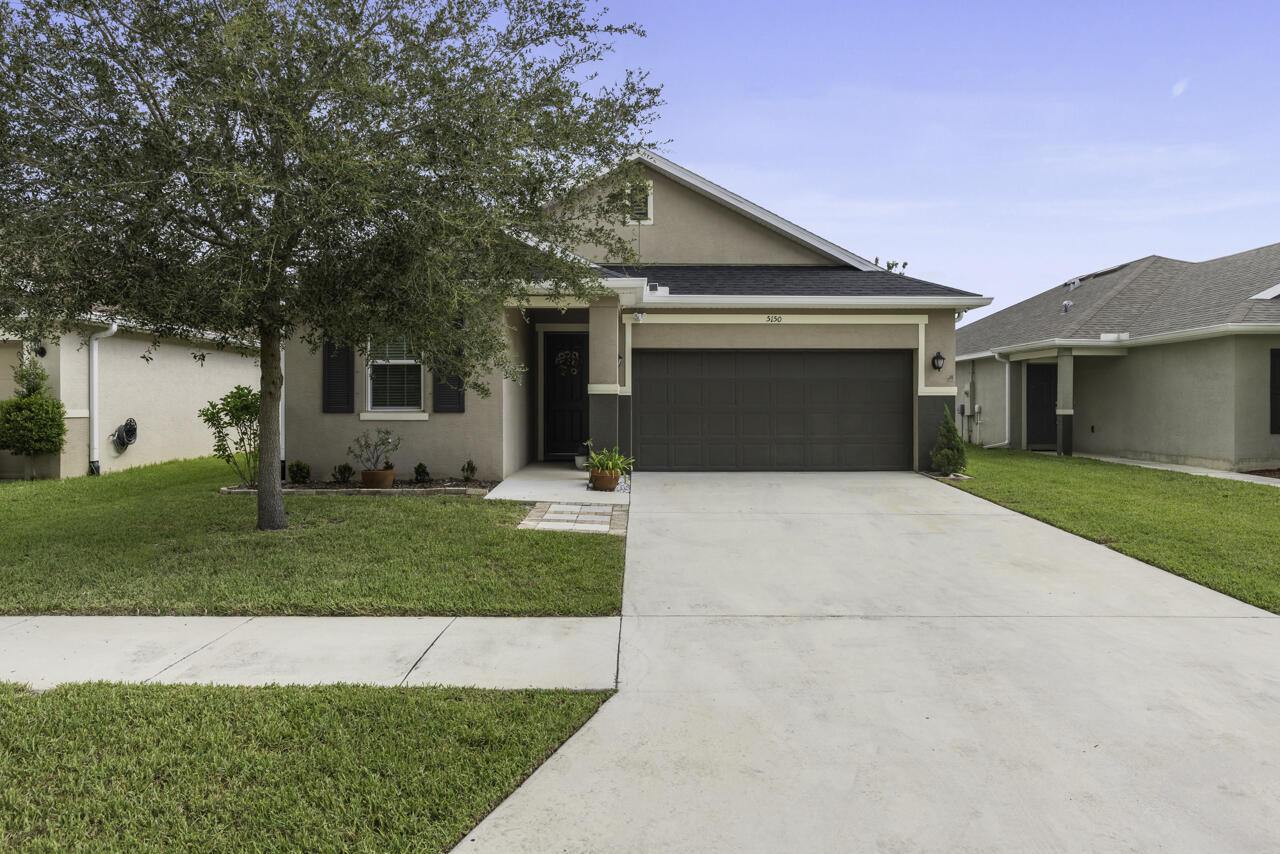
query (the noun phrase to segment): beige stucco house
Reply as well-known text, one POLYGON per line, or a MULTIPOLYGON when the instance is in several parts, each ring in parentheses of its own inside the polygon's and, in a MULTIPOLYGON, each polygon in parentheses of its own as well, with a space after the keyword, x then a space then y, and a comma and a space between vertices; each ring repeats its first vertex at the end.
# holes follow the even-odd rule
POLYGON ((24 351, 48 372, 51 392, 64 403, 68 431, 62 454, 25 458, 0 450, 0 478, 80 476, 89 473, 92 468, 103 473, 167 460, 208 455, 212 449, 212 436, 197 414, 198 409, 238 384, 256 388, 259 382, 256 361, 240 352, 208 350, 202 364, 193 358, 191 345, 174 342, 161 343, 144 359, 152 338, 105 322, 83 337, 69 334, 57 342, 24 342, 0 336, 0 400, 13 396, 13 371, 24 351), (137 440, 131 445, 117 445, 111 437, 129 418, 134 420, 137 440))
POLYGON ((318 353, 299 343, 286 347, 285 455, 306 461, 323 477, 342 461, 355 434, 373 427, 391 427, 404 441, 394 460, 401 473, 424 461, 434 475, 456 475, 466 460, 474 460, 481 478, 502 479, 533 461, 570 459, 585 439, 600 447, 616 445, 636 457, 639 470, 855 470, 910 469, 926 464, 944 408, 955 404, 954 337, 956 313, 989 303, 989 298, 894 274, 659 156, 639 153, 652 190, 623 230, 645 266, 619 267, 592 245, 571 248, 598 265, 607 294, 588 304, 553 304, 533 287, 527 305, 505 310, 510 350, 526 370, 519 382, 493 374, 489 398, 459 392, 393 343, 377 346, 369 361, 328 346, 318 353))
POLYGON ((1154 255, 1074 279, 958 329, 960 426, 967 440, 986 445, 1104 455, 1240 470, 1280 467, 1280 243, 1220 258, 1194 263, 1154 255))

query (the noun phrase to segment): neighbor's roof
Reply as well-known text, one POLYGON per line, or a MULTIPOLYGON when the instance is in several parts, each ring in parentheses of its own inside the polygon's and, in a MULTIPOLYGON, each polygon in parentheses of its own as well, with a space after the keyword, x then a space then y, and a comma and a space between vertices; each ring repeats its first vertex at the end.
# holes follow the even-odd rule
POLYGON ((1280 242, 1233 255, 1201 262, 1189 262, 1153 255, 1070 281, 957 329, 957 354, 966 355, 1056 339, 1097 340, 1105 333, 1128 333, 1131 338, 1177 332, 1224 324, 1280 324, 1280 297, 1253 299, 1280 284, 1280 242), (1071 301, 1070 309, 1064 313, 1063 301, 1071 301))
POLYGON ((878 269, 862 270, 844 266, 774 265, 655 265, 633 266, 606 265, 611 271, 624 276, 646 278, 650 284, 665 286, 673 296, 766 296, 793 297, 816 296, 845 297, 872 296, 895 297, 979 297, 971 293, 878 269))

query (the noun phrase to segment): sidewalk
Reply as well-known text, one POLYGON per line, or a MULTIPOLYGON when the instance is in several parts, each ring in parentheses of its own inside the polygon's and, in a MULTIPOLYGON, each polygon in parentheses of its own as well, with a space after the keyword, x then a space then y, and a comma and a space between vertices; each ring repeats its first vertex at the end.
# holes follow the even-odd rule
POLYGON ((387 686, 431 684, 493 688, 615 689, 620 618, 312 617, 111 617, 35 616, 0 618, 0 681, 24 683, 41 690, 64 682, 97 681, 228 684, 232 685, 357 683, 387 686))
POLYGON ((1240 472, 1185 465, 1090 454, 1077 453, 1076 456, 1112 463, 1164 470, 1194 475, 1280 487, 1280 479, 1240 472))

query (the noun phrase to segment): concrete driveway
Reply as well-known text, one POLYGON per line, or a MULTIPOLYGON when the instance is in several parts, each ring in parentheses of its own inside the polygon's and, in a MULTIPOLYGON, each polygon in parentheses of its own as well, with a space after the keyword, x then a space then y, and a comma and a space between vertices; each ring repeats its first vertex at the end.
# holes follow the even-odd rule
POLYGON ((1040 851, 1280 851, 1280 618, 914 474, 636 474, 633 485, 618 695, 459 846, 465 852, 830 851, 939 852, 1040 851))

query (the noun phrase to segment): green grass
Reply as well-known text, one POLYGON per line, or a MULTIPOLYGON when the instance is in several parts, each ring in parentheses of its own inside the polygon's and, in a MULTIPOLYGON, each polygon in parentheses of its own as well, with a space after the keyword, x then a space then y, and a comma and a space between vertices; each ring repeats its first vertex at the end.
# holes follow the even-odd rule
POLYGON ((1058 457, 1019 451, 970 449, 968 473, 975 479, 953 483, 957 487, 1269 611, 1280 613, 1280 488, 1104 462, 1076 457, 1058 457))
POLYGON ((624 546, 622 538, 604 534, 516 530, 527 509, 523 504, 451 496, 433 497, 286 496, 290 530, 272 533, 255 531, 255 497, 217 494, 231 479, 227 465, 207 459, 160 464, 94 478, 0 483, 0 614, 438 615, 610 615, 620 613, 624 546))
POLYGON ((453 845, 599 709, 608 692, 517 691, 429 688, 132 686, 100 683, 72 685, 35 695, 13 685, 0 685, 0 849, 36 851, 445 851, 453 845))

